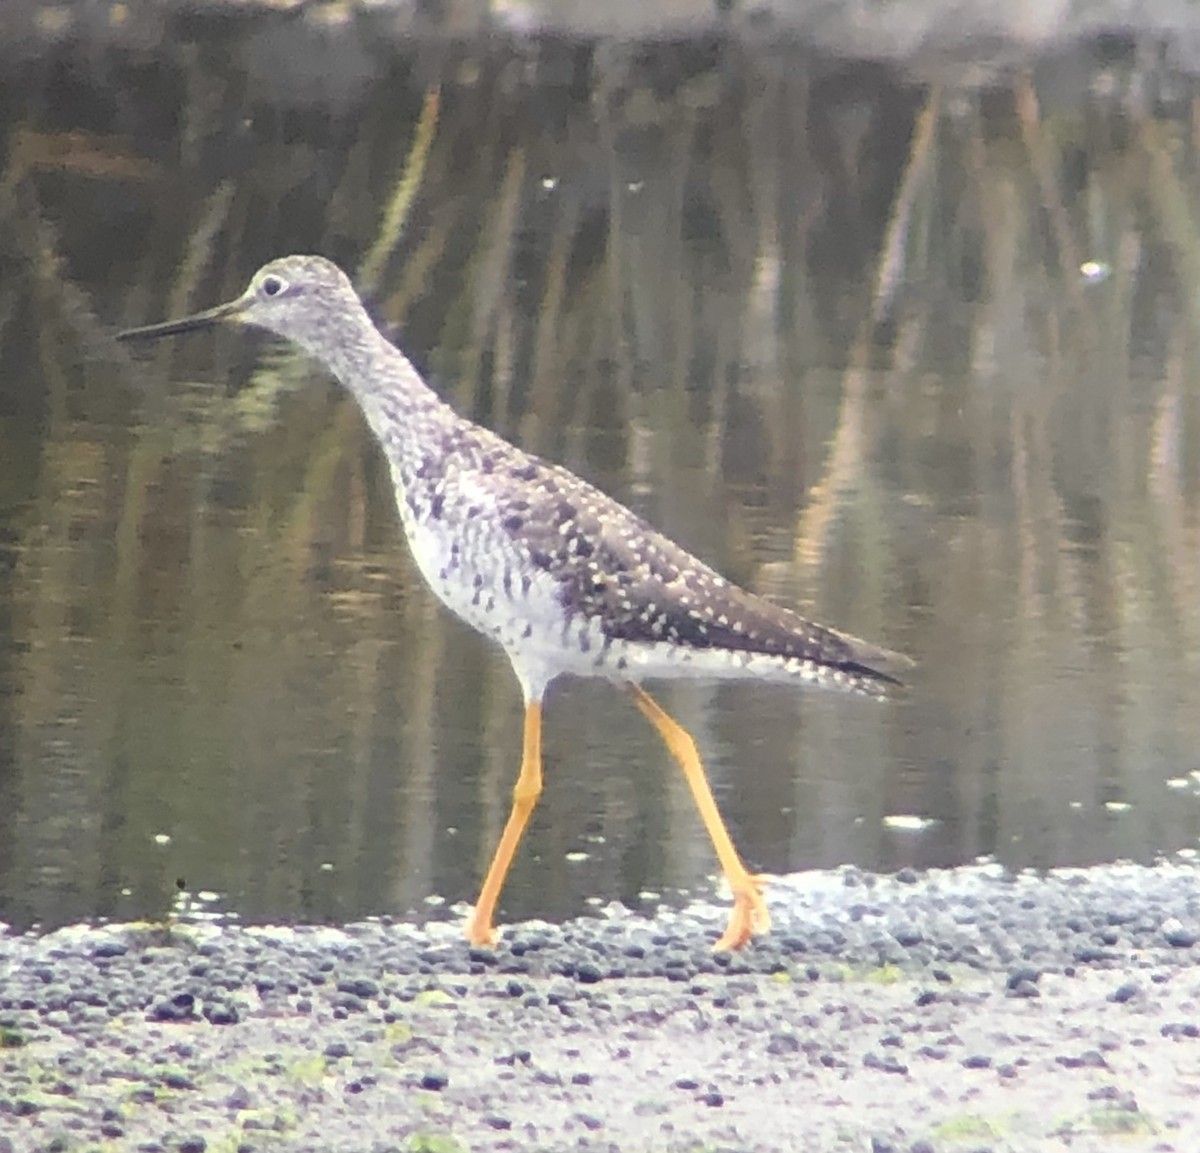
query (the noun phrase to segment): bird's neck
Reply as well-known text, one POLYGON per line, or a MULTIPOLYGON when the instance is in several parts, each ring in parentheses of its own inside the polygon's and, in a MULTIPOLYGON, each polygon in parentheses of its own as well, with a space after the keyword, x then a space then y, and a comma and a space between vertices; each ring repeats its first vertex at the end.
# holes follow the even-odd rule
POLYGON ((328 365, 341 382, 354 394, 375 437, 381 446, 398 483, 408 479, 431 457, 436 457, 444 448, 445 432, 466 422, 430 388, 410 360, 372 327, 370 337, 361 343, 347 342, 340 344, 338 362, 329 361, 328 365))

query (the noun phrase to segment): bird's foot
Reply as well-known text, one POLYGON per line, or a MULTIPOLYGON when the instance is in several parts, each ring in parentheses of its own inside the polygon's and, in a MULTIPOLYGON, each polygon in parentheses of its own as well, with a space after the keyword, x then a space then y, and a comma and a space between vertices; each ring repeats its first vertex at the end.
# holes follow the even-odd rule
POLYGON ((469 943, 474 947, 495 948, 498 938, 490 917, 481 917, 476 910, 469 916, 466 926, 465 935, 469 943))
POLYGON ((734 888, 734 904, 725 932, 714 946, 714 951, 736 950, 745 946, 753 935, 768 932, 772 920, 762 892, 763 877, 747 874, 745 881, 734 888))

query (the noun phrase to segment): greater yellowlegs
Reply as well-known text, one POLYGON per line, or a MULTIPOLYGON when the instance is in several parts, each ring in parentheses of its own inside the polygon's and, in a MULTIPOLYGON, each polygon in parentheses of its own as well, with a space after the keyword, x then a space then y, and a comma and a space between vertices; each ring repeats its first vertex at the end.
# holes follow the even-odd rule
POLYGON ((685 775, 733 897, 733 910, 716 949, 738 948, 771 923, 759 878, 747 871, 722 821, 692 738, 641 687, 642 680, 708 677, 826 686, 873 696, 885 696, 906 658, 808 620, 732 584, 616 501, 566 469, 532 456, 457 414, 432 391, 406 357, 378 332, 346 275, 330 261, 316 256, 289 256, 265 264, 238 299, 189 317, 120 332, 119 339, 162 337, 228 321, 261 327, 293 341, 329 370, 356 398, 388 462, 404 529, 420 572, 444 605, 505 650, 525 697, 523 751, 510 814, 466 930, 474 945, 494 945, 493 916, 502 885, 542 787, 541 731, 543 698, 550 683, 563 673, 621 684, 657 730, 685 775))

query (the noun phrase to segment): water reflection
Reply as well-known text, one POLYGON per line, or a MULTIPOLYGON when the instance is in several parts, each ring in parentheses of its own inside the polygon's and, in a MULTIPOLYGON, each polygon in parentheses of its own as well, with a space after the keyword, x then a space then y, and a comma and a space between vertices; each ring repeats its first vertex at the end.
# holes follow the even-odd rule
MULTIPOLYGON (((352 405, 295 354, 241 333, 177 339, 136 360, 110 341, 111 330, 229 299, 264 259, 288 251, 321 250, 353 271, 380 319, 460 410, 591 478, 739 581, 919 658, 911 693, 896 706, 752 687, 685 687, 662 696, 699 740, 730 827, 751 864, 774 872, 854 861, 871 868, 957 863, 985 853, 1037 867, 1170 853, 1197 845, 1200 797, 1188 783, 1200 744, 1200 464, 1195 357, 1200 242, 1191 79, 1170 76, 1172 99, 1136 101, 1135 60, 1086 64, 1078 91, 1045 110, 1030 78, 983 89, 908 82, 883 68, 722 40, 625 48, 557 40, 426 46, 326 58, 325 71, 255 66, 316 50, 265 20, 181 29, 154 50, 58 44, 7 69, 4 81, 0 397, 0 918, 19 923, 165 911, 181 876, 250 919, 337 918, 422 909, 429 894, 470 900, 506 815, 519 746, 519 698, 505 661, 445 616, 421 586, 399 536, 386 474, 352 405), (889 813, 929 819, 921 833, 884 826, 889 813)), ((565 915, 603 899, 700 884, 715 868, 683 783, 629 704, 603 686, 564 685, 551 700, 546 737, 548 788, 510 882, 503 916, 565 915)))

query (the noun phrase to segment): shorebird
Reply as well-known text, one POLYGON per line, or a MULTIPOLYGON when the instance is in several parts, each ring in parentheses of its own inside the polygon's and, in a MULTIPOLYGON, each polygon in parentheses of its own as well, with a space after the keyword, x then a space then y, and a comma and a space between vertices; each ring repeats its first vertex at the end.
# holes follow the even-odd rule
POLYGON ((435 394, 404 354, 378 331, 348 278, 336 265, 319 256, 287 256, 261 267, 241 297, 198 314, 118 333, 122 341, 163 337, 228 322, 260 327, 299 345, 354 395, 387 461, 405 534, 421 575, 446 607, 505 650, 524 698, 523 750, 511 810, 465 931, 471 944, 495 945, 494 915, 502 885, 543 786, 541 743, 543 702, 549 684, 562 674, 607 680, 625 688, 660 735, 684 774, 734 899, 729 919, 714 948, 737 949, 771 925, 761 880, 741 860, 719 813, 693 740, 642 688, 642 681, 707 678, 824 686, 881 698, 900 683, 894 674, 908 659, 803 617, 733 584, 624 506, 567 469, 533 456, 458 414, 435 394))

